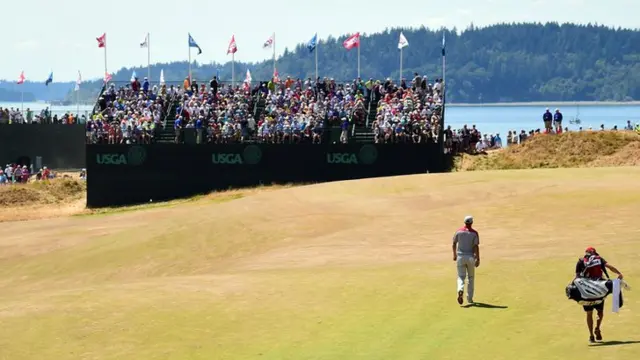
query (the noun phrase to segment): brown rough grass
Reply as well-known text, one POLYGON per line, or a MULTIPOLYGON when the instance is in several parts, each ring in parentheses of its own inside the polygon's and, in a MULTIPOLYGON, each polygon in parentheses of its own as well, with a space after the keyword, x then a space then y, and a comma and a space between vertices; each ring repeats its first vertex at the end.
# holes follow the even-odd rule
POLYGON ((598 131, 596 132, 571 132, 558 135, 539 135, 532 138, 520 145, 511 146, 503 150, 491 152, 487 155, 463 155, 457 159, 456 170, 461 171, 519 169, 552 168, 602 167, 613 166, 634 166, 640 164, 640 135, 633 132, 613 131, 598 131))

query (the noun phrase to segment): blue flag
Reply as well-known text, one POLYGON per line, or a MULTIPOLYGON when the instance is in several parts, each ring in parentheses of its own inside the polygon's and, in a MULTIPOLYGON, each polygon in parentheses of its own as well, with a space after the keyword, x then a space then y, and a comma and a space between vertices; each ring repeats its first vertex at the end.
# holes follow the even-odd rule
POLYGON ((191 35, 189 33, 188 36, 189 47, 194 47, 198 49, 198 54, 199 56, 202 52, 201 48, 199 46, 195 41, 191 35))
POLYGON ((48 77, 46 81, 45 80, 45 85, 48 86, 51 82, 52 84, 53 78, 53 72, 51 72, 48 77))
POLYGON ((445 34, 443 31, 442 44, 442 56, 445 57, 445 49, 446 45, 445 34))
POLYGON ((316 49, 317 45, 317 32, 309 42, 308 41, 307 48, 308 48, 310 53, 311 53, 316 49))

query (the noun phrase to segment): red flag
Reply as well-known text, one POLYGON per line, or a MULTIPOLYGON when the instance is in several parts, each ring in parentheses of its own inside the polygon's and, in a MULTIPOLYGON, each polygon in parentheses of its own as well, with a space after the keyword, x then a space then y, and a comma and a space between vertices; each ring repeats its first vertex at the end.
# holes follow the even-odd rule
POLYGON ((232 38, 229 44, 227 54, 235 54, 237 51, 237 47, 234 34, 233 36, 232 34, 232 38))
POLYGON ((358 32, 345 40, 343 43, 343 47, 348 50, 351 50, 352 48, 359 47, 360 43, 360 33, 358 32))
POLYGON ((279 83, 280 81, 279 76, 279 74, 276 68, 274 71, 274 72, 273 76, 274 80, 273 79, 274 83, 279 83))
POLYGON ((17 84, 23 84, 25 82, 25 78, 24 71, 22 71, 17 82, 17 84))
POLYGON ((100 48, 102 48, 106 47, 106 33, 102 33, 104 34, 97 38, 96 39, 98 43, 98 47, 100 48))
POLYGON ((107 83, 112 80, 112 75, 107 72, 106 71, 104 78, 104 82, 107 83))

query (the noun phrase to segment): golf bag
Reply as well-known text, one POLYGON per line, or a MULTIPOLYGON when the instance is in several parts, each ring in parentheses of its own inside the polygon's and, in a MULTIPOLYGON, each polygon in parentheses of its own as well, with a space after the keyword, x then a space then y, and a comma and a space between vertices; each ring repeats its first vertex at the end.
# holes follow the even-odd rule
POLYGON ((586 306, 596 305, 602 303, 607 296, 612 293, 613 287, 613 280, 598 280, 586 278, 575 278, 566 288, 566 295, 569 299, 577 302, 581 305, 586 306))

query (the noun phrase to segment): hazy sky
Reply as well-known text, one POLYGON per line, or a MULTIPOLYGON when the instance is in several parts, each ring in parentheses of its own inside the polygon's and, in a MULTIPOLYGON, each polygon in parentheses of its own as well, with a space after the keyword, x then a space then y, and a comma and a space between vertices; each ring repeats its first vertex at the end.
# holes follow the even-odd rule
POLYGON ((125 66, 147 65, 147 52, 138 46, 147 31, 151 33, 151 62, 167 62, 187 59, 187 33, 190 32, 204 53, 192 58, 204 63, 227 61, 226 49, 231 36, 235 34, 238 47, 236 59, 242 61, 257 61, 271 57, 270 50, 262 50, 262 44, 275 31, 277 52, 307 41, 318 31, 320 39, 359 31, 368 33, 381 31, 388 27, 417 27, 423 25, 430 28, 453 27, 464 28, 472 22, 476 25, 489 25, 499 22, 546 21, 594 23, 640 29, 640 0, 445 0, 437 1, 415 0, 389 1, 300 0, 242 1, 195 0, 169 1, 165 0, 2 0, 3 17, 0 21, 0 43, 3 50, 0 59, 0 79, 15 80, 23 69, 28 80, 44 81, 52 69, 56 81, 76 80, 79 69, 85 79, 102 77, 104 70, 103 50, 97 48, 96 37, 106 31, 108 44, 108 68, 111 73, 125 66))

